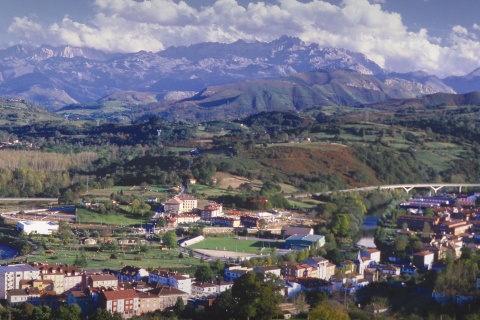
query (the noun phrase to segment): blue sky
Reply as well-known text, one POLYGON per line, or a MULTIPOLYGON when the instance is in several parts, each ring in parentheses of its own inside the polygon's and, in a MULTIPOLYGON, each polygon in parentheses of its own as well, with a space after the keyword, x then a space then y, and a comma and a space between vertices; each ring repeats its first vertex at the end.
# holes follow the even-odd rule
POLYGON ((205 41, 214 41, 227 43, 242 39, 246 41, 271 41, 285 34, 298 37, 307 42, 316 42, 323 46, 336 46, 363 53, 386 69, 402 72, 419 70, 442 76, 467 74, 480 66, 480 1, 464 0, 272 0, 256 1, 234 0, 6 0, 0 2, 0 49, 19 43, 37 45, 46 44, 57 45, 84 46, 112 52, 160 51, 169 46, 187 45, 205 41))

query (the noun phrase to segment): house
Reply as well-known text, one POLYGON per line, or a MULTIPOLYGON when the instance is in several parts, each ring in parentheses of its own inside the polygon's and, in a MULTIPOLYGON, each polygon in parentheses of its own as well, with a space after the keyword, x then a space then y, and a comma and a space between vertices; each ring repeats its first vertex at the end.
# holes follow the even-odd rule
POLYGON ((39 269, 28 264, 18 264, 16 265, 12 265, 0 266, 0 299, 7 299, 7 291, 14 289, 20 289, 20 280, 35 280, 40 278, 40 271, 39 269))
POLYGON ((240 227, 241 223, 241 219, 239 217, 233 216, 217 216, 210 219, 210 220, 213 225, 217 225, 234 228, 240 227))
POLYGON ((197 296, 207 296, 218 293, 217 292, 217 285, 214 283, 205 283, 195 282, 193 283, 192 284, 192 295, 197 296))
POLYGON ((361 253, 361 257, 365 257, 372 261, 373 261, 377 264, 381 263, 380 262, 381 256, 381 251, 375 248, 368 248, 370 249, 363 250, 361 253))
POLYGON ((285 247, 288 249, 297 249, 302 250, 308 248, 317 247, 321 247, 325 245, 325 237, 321 235, 294 235, 292 236, 291 236, 285 240, 285 247))
POLYGON ((430 270, 433 264, 434 260, 434 253, 427 251, 422 251, 413 254, 413 265, 419 269, 422 270, 430 270))
POLYGON ((10 306, 16 306, 22 303, 28 302, 35 306, 39 305, 40 297, 40 291, 36 288, 33 288, 29 289, 13 289, 8 291, 7 294, 7 301, 10 306))
POLYGON ((197 207, 197 199, 191 195, 185 194, 180 194, 166 201, 164 205, 165 212, 173 214, 177 214, 194 211, 197 207))
POLYGON ((82 275, 82 288, 83 290, 89 287, 94 288, 107 288, 118 287, 118 280, 116 276, 112 274, 105 273, 105 274, 98 273, 89 275, 85 273, 83 274, 82 275))
POLYGON ((160 303, 160 299, 159 296, 152 294, 149 292, 138 292, 137 290, 137 294, 139 298, 139 303, 138 314, 145 314, 151 312, 153 312, 159 310, 160 303))
POLYGON ((119 245, 144 245, 146 244, 146 240, 144 239, 135 238, 131 237, 127 237, 129 238, 121 238, 117 239, 118 246, 119 245))
POLYGON ((39 268, 40 278, 44 280, 52 280, 54 288, 53 290, 59 294, 66 292, 73 289, 80 289, 82 280, 82 274, 75 265, 60 264, 38 263, 32 263, 38 270, 39 268))
POLYGON ((401 268, 396 266, 391 265, 381 268, 381 273, 385 275, 391 275, 396 276, 400 275, 401 269, 401 268))
POLYGON ((177 221, 177 224, 190 224, 198 222, 201 218, 199 215, 195 214, 187 214, 183 213, 181 214, 180 214, 175 217, 177 221))
POLYGON ((149 272, 143 268, 130 266, 124 266, 116 275, 119 282, 126 282, 141 281, 143 277, 147 277, 149 276, 149 272))
POLYGON ((95 238, 91 238, 83 237, 79 239, 79 244, 88 245, 95 245, 97 244, 97 240, 95 238))
POLYGON ((223 215, 223 205, 221 204, 214 203, 206 205, 205 205, 203 209, 201 211, 201 219, 206 221, 210 221, 212 218, 217 217, 223 215))
POLYGON ((190 295, 191 291, 192 279, 187 275, 181 275, 176 272, 171 272, 167 270, 158 269, 151 272, 148 277, 148 283, 150 284, 157 283, 157 285, 165 286, 169 286, 182 291, 190 295))
POLYGON ((111 290, 101 291, 98 298, 99 306, 100 307, 112 313, 118 313, 124 318, 128 318, 138 314, 139 303, 139 299, 138 295, 136 291, 131 289, 125 290, 111 290))
POLYGON ((261 218, 251 215, 242 215, 240 218, 240 224, 244 226, 246 228, 259 228, 260 226, 260 222, 261 218))
POLYGON ((283 274, 284 278, 296 278, 305 277, 318 278, 318 269, 309 265, 300 263, 292 262, 284 262, 283 274))
POLYGON ((230 282, 234 280, 235 279, 240 277, 248 272, 253 271, 253 268, 244 267, 240 266, 231 266, 233 267, 225 268, 224 273, 224 277, 225 281, 230 282))
POLYGON ((54 289, 53 280, 48 280, 36 279, 34 280, 21 280, 20 283, 20 289, 27 289, 36 288, 40 291, 46 290, 49 291, 53 291, 54 289))
POLYGON ((325 280, 313 277, 300 277, 295 280, 302 286, 302 291, 304 291, 308 293, 321 291, 325 292, 329 295, 332 293, 333 287, 331 283, 325 280))
POLYGON ((281 277, 281 273, 282 269, 277 266, 257 266, 252 270, 256 273, 262 273, 266 274, 268 273, 276 276, 281 277))
POLYGON ((93 308, 93 300, 91 296, 83 291, 71 291, 67 293, 67 298, 66 302, 67 306, 76 305, 80 307, 82 314, 85 317, 92 313, 94 309, 93 308))
POLYGON ((182 298, 185 304, 188 300, 189 294, 175 288, 168 286, 158 286, 158 287, 147 292, 151 294, 151 295, 155 295, 159 298, 158 303, 158 310, 164 310, 173 307, 177 302, 178 298, 182 298))
POLYGON ((318 269, 318 278, 326 280, 329 280, 331 276, 335 275, 335 270, 336 266, 323 257, 314 257, 303 260, 303 263, 309 265, 318 269))

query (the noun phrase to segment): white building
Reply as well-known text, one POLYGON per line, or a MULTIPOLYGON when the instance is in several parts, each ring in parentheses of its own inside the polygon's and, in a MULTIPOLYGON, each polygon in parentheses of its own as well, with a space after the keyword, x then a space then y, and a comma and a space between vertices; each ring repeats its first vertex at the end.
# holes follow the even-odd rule
POLYGON ((38 221, 29 220, 25 221, 18 221, 17 226, 17 230, 18 232, 22 232, 27 235, 32 233, 48 235, 53 233, 54 231, 58 231, 59 226, 57 223, 48 221, 38 221))
POLYGON ((40 279, 40 271, 39 269, 27 264, 18 264, 14 265, 0 266, 0 299, 6 299, 8 290, 16 289, 20 289, 20 280, 33 280, 40 279))

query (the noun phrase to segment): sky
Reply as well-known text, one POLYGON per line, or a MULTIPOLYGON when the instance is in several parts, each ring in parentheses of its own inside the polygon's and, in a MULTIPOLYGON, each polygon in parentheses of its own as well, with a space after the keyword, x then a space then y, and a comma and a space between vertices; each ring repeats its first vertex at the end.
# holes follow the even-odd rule
POLYGON ((399 72, 422 71, 442 77, 453 75, 464 75, 480 67, 480 1, 474 0, 267 0, 260 1, 234 0, 2 0, 0 4, 0 49, 17 44, 48 45, 65 45, 94 48, 110 52, 160 51, 170 46, 188 45, 206 41, 228 43, 241 39, 248 42, 257 41, 269 42, 283 35, 295 36, 308 43, 315 42, 322 46, 340 47, 362 53, 385 69, 399 72))

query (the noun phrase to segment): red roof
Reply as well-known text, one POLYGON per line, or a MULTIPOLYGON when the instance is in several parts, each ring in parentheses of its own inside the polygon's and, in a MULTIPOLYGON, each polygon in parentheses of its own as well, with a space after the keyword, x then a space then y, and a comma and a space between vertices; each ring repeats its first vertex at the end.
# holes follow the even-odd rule
POLYGON ((137 292, 136 291, 131 289, 126 289, 128 290, 108 291, 103 291, 103 293, 107 301, 110 300, 114 300, 131 299, 138 298, 137 292))

